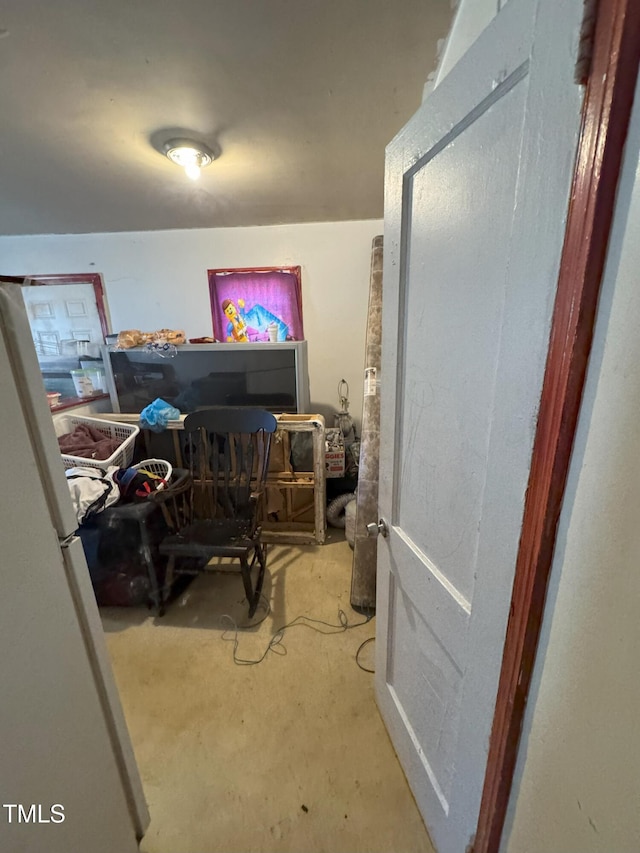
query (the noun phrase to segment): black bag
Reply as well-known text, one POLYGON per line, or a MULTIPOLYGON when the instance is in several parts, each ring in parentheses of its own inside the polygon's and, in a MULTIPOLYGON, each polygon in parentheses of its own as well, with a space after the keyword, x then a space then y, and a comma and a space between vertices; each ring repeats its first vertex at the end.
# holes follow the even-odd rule
POLYGON ((118 484, 120 491, 120 498, 123 503, 144 500, 152 493, 157 490, 158 486, 164 483, 164 480, 157 478, 135 468, 131 467, 124 469, 119 469, 114 475, 114 481, 118 484))

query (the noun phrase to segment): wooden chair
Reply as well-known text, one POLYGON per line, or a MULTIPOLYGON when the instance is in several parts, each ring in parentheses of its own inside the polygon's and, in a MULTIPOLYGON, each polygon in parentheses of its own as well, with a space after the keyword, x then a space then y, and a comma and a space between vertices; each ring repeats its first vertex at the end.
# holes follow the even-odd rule
POLYGON ((197 573, 217 566, 207 566, 214 557, 238 559, 251 619, 255 612, 260 598, 266 565, 266 546, 262 543, 259 511, 268 469, 271 436, 276 431, 277 421, 273 415, 260 408, 216 407, 188 415, 184 422, 185 440, 185 459, 192 478, 190 516, 185 526, 160 544, 160 552, 168 557, 164 593, 169 594, 175 573, 197 573), (252 572, 256 567, 257 571, 256 581, 252 584, 252 572))

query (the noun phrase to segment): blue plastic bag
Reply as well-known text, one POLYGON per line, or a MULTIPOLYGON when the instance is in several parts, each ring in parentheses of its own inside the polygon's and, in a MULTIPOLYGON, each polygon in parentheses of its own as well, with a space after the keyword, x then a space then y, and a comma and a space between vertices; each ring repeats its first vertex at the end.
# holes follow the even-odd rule
POLYGON ((156 432, 161 432, 166 429, 170 420, 178 420, 181 414, 179 410, 159 397, 141 411, 140 420, 141 427, 156 432))

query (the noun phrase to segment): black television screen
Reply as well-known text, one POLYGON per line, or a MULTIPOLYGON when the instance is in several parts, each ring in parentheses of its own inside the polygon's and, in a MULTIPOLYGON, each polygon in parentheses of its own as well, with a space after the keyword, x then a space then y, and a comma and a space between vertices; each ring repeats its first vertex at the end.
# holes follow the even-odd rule
POLYGON ((178 346, 174 357, 163 357, 155 352, 140 348, 124 350, 108 350, 106 357, 114 411, 138 413, 157 398, 162 398, 184 413, 216 405, 260 406, 275 412, 303 412, 308 404, 308 388, 306 377, 306 353, 302 348, 304 341, 286 344, 231 344, 178 346))

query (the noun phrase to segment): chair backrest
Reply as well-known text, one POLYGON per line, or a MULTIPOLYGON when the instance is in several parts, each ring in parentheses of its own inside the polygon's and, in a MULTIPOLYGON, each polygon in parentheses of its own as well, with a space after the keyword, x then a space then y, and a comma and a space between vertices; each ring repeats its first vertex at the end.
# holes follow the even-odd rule
POLYGON ((192 507, 194 518, 229 518, 257 520, 257 512, 260 498, 263 493, 268 469, 271 437, 277 427, 276 417, 263 409, 234 407, 215 407, 189 414, 184 422, 186 444, 185 454, 193 480, 192 507))

